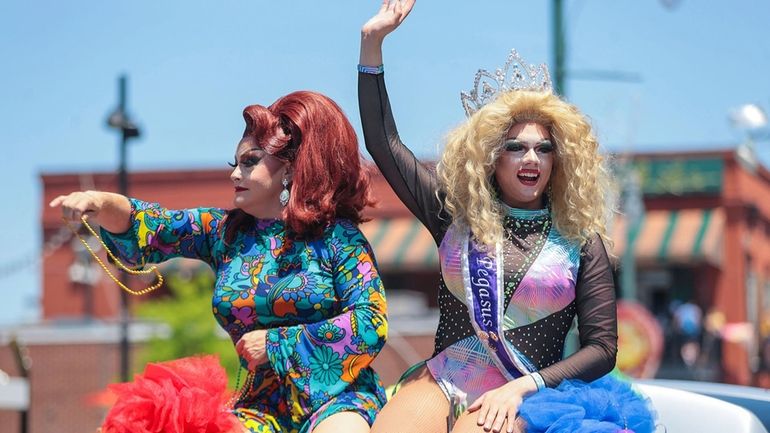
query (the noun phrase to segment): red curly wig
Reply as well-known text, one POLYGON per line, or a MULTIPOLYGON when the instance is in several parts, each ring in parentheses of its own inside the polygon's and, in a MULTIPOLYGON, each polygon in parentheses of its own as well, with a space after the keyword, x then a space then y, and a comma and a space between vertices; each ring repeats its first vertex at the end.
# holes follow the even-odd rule
MULTIPOLYGON (((348 219, 355 223, 363 222, 362 211, 366 206, 374 204, 369 187, 369 173, 363 165, 355 131, 342 110, 333 100, 319 93, 310 91, 296 91, 280 98, 268 107, 253 105, 244 108, 243 115, 247 125, 243 137, 252 137, 255 143, 267 153, 290 163, 292 174, 289 202, 283 210, 282 217, 290 230, 300 237, 313 238, 320 236, 325 228, 337 218, 348 219)), ((235 209, 230 212, 226 240, 231 242, 239 228, 254 219, 243 211, 235 209)))

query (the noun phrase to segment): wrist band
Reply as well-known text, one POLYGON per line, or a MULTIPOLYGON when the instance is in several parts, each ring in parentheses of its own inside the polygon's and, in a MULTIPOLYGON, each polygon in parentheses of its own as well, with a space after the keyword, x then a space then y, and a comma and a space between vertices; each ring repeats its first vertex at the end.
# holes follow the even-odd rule
POLYGON ((545 382, 544 381, 541 375, 537 372, 534 372, 529 374, 529 375, 534 381, 537 387, 538 391, 539 391, 546 388, 545 382))
POLYGON ((382 64, 381 64, 377 66, 369 66, 358 64, 358 71, 362 73, 375 75, 384 73, 384 68, 382 64))

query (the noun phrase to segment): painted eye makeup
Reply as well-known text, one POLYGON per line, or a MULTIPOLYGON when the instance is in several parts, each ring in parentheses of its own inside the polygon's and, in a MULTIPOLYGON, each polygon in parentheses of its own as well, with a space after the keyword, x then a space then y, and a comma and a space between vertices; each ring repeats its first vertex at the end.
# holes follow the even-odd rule
POLYGON ((524 147, 522 143, 514 139, 509 140, 505 141, 504 146, 505 150, 508 151, 512 151, 514 152, 521 151, 525 148, 524 147))
POLYGON ((228 165, 234 168, 240 165, 247 167, 251 167, 257 165, 261 160, 264 156, 257 150, 251 150, 244 152, 240 157, 240 161, 236 158, 233 163, 228 163, 228 165))
POLYGON ((547 140, 543 140, 538 146, 538 151, 542 153, 550 153, 554 151, 555 149, 553 143, 547 140))
MULTIPOLYGON (((518 152, 524 151, 528 149, 523 143, 515 139, 510 139, 504 142, 504 147, 505 151, 518 152)), ((537 152, 542 153, 549 153, 553 152, 555 148, 552 142, 548 140, 545 140, 534 146, 537 152)))
POLYGON ((261 158, 257 156, 253 155, 243 155, 245 156, 241 158, 240 164, 247 167, 251 167, 257 165, 261 160, 261 158))

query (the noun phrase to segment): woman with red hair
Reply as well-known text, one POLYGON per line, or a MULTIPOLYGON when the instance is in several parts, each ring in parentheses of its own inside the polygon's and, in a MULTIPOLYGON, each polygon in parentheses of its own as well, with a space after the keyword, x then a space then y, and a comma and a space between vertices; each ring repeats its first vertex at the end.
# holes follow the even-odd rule
MULTIPOLYGON (((234 187, 233 210, 210 208, 167 210, 155 204, 107 192, 83 191, 55 198, 50 206, 61 206, 66 220, 98 219, 106 246, 122 259, 132 264, 157 263, 177 256, 205 261, 217 275, 213 295, 213 314, 231 338, 243 364, 249 371, 247 381, 231 411, 235 431, 258 432, 366 432, 386 399, 379 379, 369 365, 385 343, 387 329, 385 297, 370 245, 358 228, 364 207, 371 204, 368 173, 363 169, 355 132, 339 106, 321 94, 301 90, 283 97, 268 107, 255 105, 245 108, 246 131, 236 150, 231 177, 234 187)), ((156 419, 128 419, 136 413, 129 404, 116 405, 103 426, 105 433, 128 431, 193 431, 189 414, 166 420, 168 413, 196 413, 192 410, 169 411, 170 402, 157 403, 156 419)), ((198 420, 194 431, 221 431, 223 427, 201 428, 198 420)), ((211 412, 211 408, 201 408, 201 413, 211 412)), ((126 392, 126 400, 137 393, 126 392)), ((186 398, 187 405, 197 400, 186 398)))

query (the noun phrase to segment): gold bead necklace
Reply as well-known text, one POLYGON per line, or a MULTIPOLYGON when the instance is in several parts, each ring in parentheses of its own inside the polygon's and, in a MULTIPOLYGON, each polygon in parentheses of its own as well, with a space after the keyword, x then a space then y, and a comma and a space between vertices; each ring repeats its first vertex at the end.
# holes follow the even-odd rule
POLYGON ((153 266, 148 269, 133 269, 123 264, 110 250, 105 243, 88 223, 85 217, 81 217, 81 222, 87 229, 101 244, 109 256, 119 268, 131 275, 147 275, 151 273, 155 274, 157 278, 157 282, 149 287, 137 291, 130 288, 124 284, 114 275, 100 258, 93 250, 87 242, 70 223, 64 216, 62 219, 67 226, 83 245, 112 281, 114 281, 120 288, 133 295, 140 296, 153 291, 161 287, 164 281, 163 277, 156 267, 158 266, 153 266))
MULTIPOLYGON (((70 223, 67 219, 62 218, 66 225, 79 240, 85 248, 110 278, 113 281, 121 288, 132 295, 144 295, 161 287, 164 281, 162 274, 157 270, 157 266, 153 266, 148 269, 133 269, 123 264, 110 250, 102 239, 88 223, 85 217, 81 217, 81 222, 91 234, 98 240, 109 256, 120 269, 132 275, 146 275, 153 273, 157 276, 158 282, 142 290, 135 291, 119 281, 90 246, 87 242, 70 223)), ((236 388, 238 391, 234 393, 227 403, 228 407, 232 408, 247 395, 256 376, 255 372, 249 371, 242 386, 239 384, 240 380, 242 367, 239 367, 238 374, 236 380, 236 388)))

